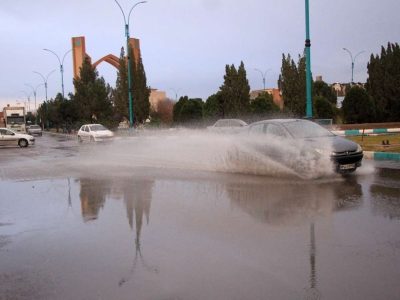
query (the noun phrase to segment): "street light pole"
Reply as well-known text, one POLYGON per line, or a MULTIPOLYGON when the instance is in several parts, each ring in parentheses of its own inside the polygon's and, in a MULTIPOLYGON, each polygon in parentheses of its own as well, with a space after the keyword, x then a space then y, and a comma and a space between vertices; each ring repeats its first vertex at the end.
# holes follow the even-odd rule
POLYGON ((309 11, 309 0, 305 0, 306 28, 306 38, 305 42, 306 58, 306 100, 307 98, 306 105, 306 118, 312 118, 312 89, 311 60, 311 42, 310 38, 309 11))
POLYGON ((129 112, 130 126, 132 129, 134 120, 133 115, 133 98, 132 94, 131 73, 132 73, 131 66, 131 59, 132 61, 131 54, 129 41, 130 37, 129 30, 130 17, 131 13, 136 6, 140 4, 146 3, 148 1, 140 1, 133 5, 128 14, 128 18, 126 18, 124 11, 121 6, 117 0, 114 0, 119 7, 122 13, 124 19, 125 29, 126 43, 128 62, 128 86, 129 108, 129 112))
POLYGON ((57 70, 52 70, 52 71, 48 73, 46 77, 42 74, 40 72, 34 71, 33 72, 39 75, 43 80, 45 88, 45 98, 46 104, 45 102, 46 114, 46 118, 47 128, 49 128, 49 122, 47 114, 48 112, 48 102, 47 104, 48 98, 48 94, 47 89, 48 85, 47 84, 49 76, 57 70))
POLYGON ((57 70, 52 70, 52 71, 48 73, 46 77, 42 74, 40 72, 34 71, 32 72, 37 74, 43 79, 45 90, 45 98, 47 103, 48 97, 47 89, 48 85, 47 84, 49 76, 57 70))
POLYGON ((178 90, 176 90, 172 88, 169 89, 172 90, 174 92, 175 96, 175 101, 177 101, 178 97, 179 88, 178 90))
POLYGON ((255 68, 254 70, 260 73, 262 77, 263 83, 263 88, 265 92, 266 86, 266 76, 269 71, 271 71, 271 69, 269 69, 264 72, 259 69, 255 68))
POLYGON ((40 84, 35 87, 34 87, 31 85, 26 83, 24 84, 32 89, 35 101, 35 113, 37 109, 36 104, 37 89, 44 84, 40 84))
POLYGON ((45 48, 44 51, 47 51, 55 55, 57 58, 59 62, 61 76, 62 92, 63 100, 65 99, 64 92, 64 84, 63 75, 64 67, 63 69, 64 60, 67 54, 72 51, 72 49, 68 50, 64 55, 61 61, 59 57, 54 51, 45 48))
POLYGON ((27 98, 28 102, 28 106, 26 114, 30 111, 30 96, 31 94, 26 92, 25 90, 21 90, 20 92, 24 93, 27 98))
POLYGON ((351 61, 351 67, 352 71, 351 80, 351 85, 353 84, 354 80, 354 67, 356 59, 359 55, 365 52, 366 51, 361 51, 357 53, 354 57, 354 59, 352 53, 352 52, 346 48, 343 48, 343 50, 345 50, 350 55, 351 61))

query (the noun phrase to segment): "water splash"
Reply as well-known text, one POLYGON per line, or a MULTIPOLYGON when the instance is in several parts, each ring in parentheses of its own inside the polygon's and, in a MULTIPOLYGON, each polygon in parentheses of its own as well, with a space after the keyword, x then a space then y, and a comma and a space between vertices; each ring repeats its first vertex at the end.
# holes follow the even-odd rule
POLYGON ((138 136, 119 139, 108 145, 92 145, 81 148, 76 167, 95 168, 99 163, 103 167, 122 170, 132 168, 144 167, 168 169, 177 169, 233 173, 283 177, 318 178, 333 174, 332 165, 328 156, 322 156, 307 148, 305 142, 294 140, 268 139, 258 136, 218 134, 197 130, 178 130, 176 131, 162 131, 152 132, 138 136))

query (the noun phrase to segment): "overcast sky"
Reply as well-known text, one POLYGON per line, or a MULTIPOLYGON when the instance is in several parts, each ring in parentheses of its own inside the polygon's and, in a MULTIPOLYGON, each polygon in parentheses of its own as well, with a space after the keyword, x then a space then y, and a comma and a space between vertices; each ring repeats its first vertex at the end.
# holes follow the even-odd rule
MULTIPOLYGON (((243 59, 251 88, 256 89, 262 88, 262 78, 255 68, 265 71, 270 69, 267 75, 267 87, 276 87, 281 65, 282 53, 289 53, 295 57, 304 50, 305 26, 304 0, 149 0, 148 3, 137 6, 131 16, 130 35, 141 40, 142 57, 150 87, 166 91, 169 97, 175 98, 175 91, 181 96, 206 98, 217 91, 222 83, 226 64, 239 65, 243 59)), ((0 74, 0 108, 7 103, 26 102, 26 94, 32 91, 25 83, 35 87, 44 81, 33 70, 46 75, 54 69, 57 69, 48 79, 48 93, 50 98, 61 92, 61 78, 58 61, 55 55, 42 50, 48 47, 61 57, 71 48, 71 37, 86 36, 86 50, 94 61, 110 53, 119 56, 121 46, 125 44, 123 16, 114 0, 71 0, 67 1, 45 0, 0 0, 1 69, 0 74)), ((351 78, 351 62, 349 54, 344 51, 344 46, 355 54, 361 51, 366 51, 356 59, 354 81, 365 81, 367 77, 367 64, 371 53, 379 54, 381 45, 400 41, 400 0, 310 0, 312 68, 313 76, 322 75, 325 82, 349 82, 351 78)), ((72 77, 72 55, 67 55, 64 62, 64 75, 65 93, 73 92, 72 77)), ((110 85, 115 86, 116 69, 104 62, 98 68, 99 73, 110 85)), ((135 1, 118 0, 127 13, 135 1)), ((37 103, 42 102, 45 95, 44 88, 40 86, 37 90, 37 103)), ((35 107, 31 96, 31 108, 35 107)))

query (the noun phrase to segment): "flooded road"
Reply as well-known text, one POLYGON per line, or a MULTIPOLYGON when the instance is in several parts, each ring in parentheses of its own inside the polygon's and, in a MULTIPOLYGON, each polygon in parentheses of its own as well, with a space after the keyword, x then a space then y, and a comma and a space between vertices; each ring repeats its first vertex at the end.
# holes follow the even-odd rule
POLYGON ((268 176, 213 171, 209 168, 183 167, 192 157, 180 151, 181 165, 170 155, 168 162, 153 159, 156 155, 142 149, 131 156, 123 141, 110 145, 80 145, 73 139, 44 136, 37 139, 37 146, 28 149, 0 148, 0 299, 308 299, 399 299, 400 292, 400 169, 367 161, 354 176, 344 177, 334 175, 320 179, 305 180, 277 172, 268 176))

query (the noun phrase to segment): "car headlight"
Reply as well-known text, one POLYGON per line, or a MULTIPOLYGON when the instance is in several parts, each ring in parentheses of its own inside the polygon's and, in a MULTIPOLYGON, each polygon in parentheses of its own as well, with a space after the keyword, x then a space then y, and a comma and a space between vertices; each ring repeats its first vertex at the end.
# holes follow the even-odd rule
POLYGON ((357 148, 357 152, 361 152, 364 150, 362 148, 358 143, 357 148))
POLYGON ((322 149, 316 148, 315 150, 318 154, 326 156, 328 155, 330 156, 334 154, 333 152, 327 149, 322 149))

